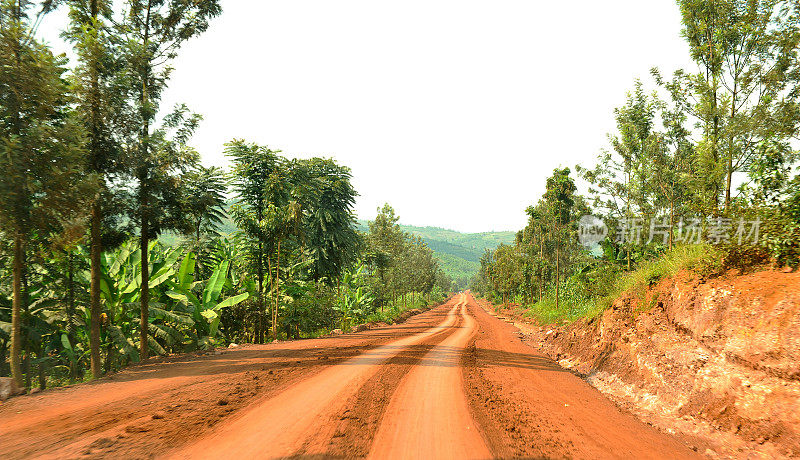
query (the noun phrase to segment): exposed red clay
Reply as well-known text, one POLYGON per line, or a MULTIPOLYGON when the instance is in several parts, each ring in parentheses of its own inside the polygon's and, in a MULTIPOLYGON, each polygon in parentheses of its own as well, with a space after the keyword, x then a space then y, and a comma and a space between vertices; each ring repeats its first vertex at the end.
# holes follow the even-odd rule
POLYGON ((337 337, 245 347, 210 356, 139 366, 100 381, 13 399, 0 406, 0 458, 290 458, 294 457, 407 458, 573 457, 691 458, 697 456, 677 439, 661 433, 621 411, 588 384, 522 343, 512 326, 483 312, 468 292, 454 297, 447 304, 413 317, 405 323, 337 337))

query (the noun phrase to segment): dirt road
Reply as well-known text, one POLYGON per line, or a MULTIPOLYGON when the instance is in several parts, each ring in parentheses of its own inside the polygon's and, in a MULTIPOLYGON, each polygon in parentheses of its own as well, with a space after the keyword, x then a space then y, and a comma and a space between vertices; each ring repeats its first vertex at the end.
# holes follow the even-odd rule
POLYGON ((240 348, 202 357, 181 357, 170 362, 143 365, 92 383, 13 399, 0 406, 0 458, 153 458, 299 458, 303 457, 436 458, 540 457, 555 458, 693 458, 697 455, 678 440, 655 430, 621 411, 581 379, 534 352, 520 341, 512 326, 484 312, 467 292, 456 296, 446 304, 397 325, 342 336, 240 348))

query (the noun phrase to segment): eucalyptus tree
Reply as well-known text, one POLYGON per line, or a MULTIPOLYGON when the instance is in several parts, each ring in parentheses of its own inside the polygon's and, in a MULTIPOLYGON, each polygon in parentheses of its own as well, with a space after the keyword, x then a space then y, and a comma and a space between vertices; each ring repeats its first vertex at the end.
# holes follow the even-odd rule
POLYGON ((652 73, 657 83, 668 91, 671 97, 669 102, 658 101, 659 113, 665 131, 657 134, 658 144, 654 150, 649 163, 650 179, 655 196, 657 208, 664 218, 669 228, 667 242, 669 249, 673 246, 675 238, 673 229, 679 219, 689 214, 702 215, 704 211, 702 193, 707 178, 702 177, 696 161, 696 146, 692 139, 688 120, 691 107, 681 88, 680 76, 673 77, 672 81, 664 80, 657 69, 652 69, 652 73))
POLYGON ((124 173, 123 146, 130 135, 130 120, 127 99, 130 94, 123 60, 120 53, 120 38, 114 26, 113 4, 112 0, 68 0, 70 23, 63 36, 73 43, 78 60, 72 79, 72 91, 75 95, 77 111, 84 126, 86 135, 84 147, 88 157, 87 169, 98 177, 99 187, 91 205, 90 240, 90 304, 91 322, 90 333, 91 365, 93 375, 96 379, 101 374, 100 349, 100 324, 101 306, 100 302, 101 262, 101 253, 122 242, 124 233, 120 227, 120 212, 118 188, 113 185, 124 173))
MULTIPOLYGON (((142 256, 141 334, 140 346, 142 360, 147 358, 147 329, 149 295, 147 281, 147 253, 148 242, 159 230, 151 227, 157 204, 152 201, 153 189, 170 182, 152 183, 158 176, 157 167, 166 162, 153 147, 154 137, 153 125, 159 109, 159 103, 171 72, 170 61, 175 58, 180 47, 188 40, 207 30, 210 20, 222 13, 218 0, 128 0, 124 20, 119 26, 125 40, 124 53, 131 78, 131 89, 137 90, 135 123, 137 134, 136 153, 132 167, 138 186, 137 196, 139 213, 142 256)), ((177 109, 175 119, 185 115, 185 111, 177 109)), ((167 149, 166 154, 175 153, 167 149)))
MULTIPOLYGON (((528 270, 528 276, 532 275, 536 278, 538 290, 535 297, 532 292, 530 298, 536 298, 538 302, 542 299, 544 291, 545 277, 548 265, 545 256, 545 249, 547 244, 547 224, 544 219, 545 212, 543 203, 540 203, 535 206, 530 206, 525 210, 528 217, 528 223, 523 232, 522 243, 526 248, 528 270)), ((534 287, 531 282, 531 289, 534 287)))
MULTIPOLYGON (((625 104, 614 110, 617 128, 617 133, 608 136, 613 148, 602 155, 597 165, 592 169, 576 167, 579 175, 590 183, 589 192, 592 198, 592 203, 597 209, 605 212, 609 217, 627 222, 634 222, 638 218, 653 218, 663 211, 664 201, 660 186, 666 180, 658 169, 669 162, 665 148, 664 135, 655 128, 656 114, 665 105, 655 94, 649 95, 644 91, 642 83, 637 80, 633 91, 628 93, 625 104)), ((631 256, 635 242, 624 239, 629 269, 632 263, 631 256)))
POLYGON ((402 276, 403 269, 400 262, 406 249, 406 236, 398 224, 399 218, 392 207, 388 204, 384 204, 383 208, 379 208, 375 219, 369 222, 369 232, 367 236, 367 241, 370 251, 377 256, 375 260, 381 264, 377 267, 383 279, 378 287, 383 299, 395 298, 402 288, 402 276), (380 270, 381 266, 385 268, 381 274, 380 270))
POLYGON ((612 147, 611 151, 605 151, 594 169, 577 168, 579 174, 591 184, 590 192, 594 198, 594 205, 612 215, 619 218, 630 218, 636 213, 644 213, 650 215, 655 212, 654 193, 650 184, 649 169, 653 155, 659 148, 660 139, 654 127, 655 117, 661 100, 644 92, 642 83, 637 80, 633 91, 628 93, 625 104, 614 110, 617 132, 608 136, 612 147))
POLYGON ((546 190, 543 196, 544 207, 547 213, 547 218, 550 222, 549 229, 555 248, 555 287, 556 311, 559 307, 560 279, 562 268, 562 251, 565 245, 574 242, 574 230, 571 225, 575 222, 574 208, 576 187, 571 177, 569 168, 557 169, 553 170, 553 175, 547 178, 546 185, 546 190))
POLYGON ((494 250, 493 272, 495 283, 495 287, 500 293, 502 297, 502 304, 507 305, 510 296, 517 292, 523 282, 522 261, 522 255, 518 246, 502 244, 494 250))
POLYGON ((800 113, 797 109, 800 98, 800 62, 796 56, 800 39, 800 9, 794 0, 678 0, 684 25, 683 34, 689 45, 692 57, 701 69, 697 74, 684 74, 684 88, 694 96, 693 113, 700 122, 703 136, 697 147, 698 160, 704 167, 703 176, 709 178, 712 205, 716 207, 724 195, 724 210, 731 206, 734 173, 749 170, 751 164, 768 149, 780 148, 785 156, 793 152, 788 141, 799 133, 800 113))
POLYGON ((0 189, 0 225, 13 242, 13 283, 12 322, 10 359, 12 376, 18 383, 22 382, 20 363, 21 343, 21 308, 27 295, 24 291, 23 278, 26 267, 26 247, 33 233, 44 236, 58 231, 85 206, 85 196, 91 196, 94 183, 86 174, 81 147, 82 133, 69 112, 68 88, 63 77, 64 59, 55 56, 43 45, 35 40, 35 30, 47 8, 47 1, 38 14, 33 14, 34 2, 5 0, 0 5, 0 82, 0 189))

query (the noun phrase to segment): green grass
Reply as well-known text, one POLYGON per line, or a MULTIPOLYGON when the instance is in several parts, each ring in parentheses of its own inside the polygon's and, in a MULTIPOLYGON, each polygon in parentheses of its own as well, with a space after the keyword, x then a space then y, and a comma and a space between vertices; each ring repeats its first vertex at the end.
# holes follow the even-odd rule
MULTIPOLYGON (((692 245, 675 247, 653 260, 640 263, 638 267, 630 272, 615 271, 612 267, 603 266, 587 274, 576 275, 566 280, 562 286, 559 305, 556 309, 554 292, 549 292, 543 300, 525 308, 523 315, 534 319, 543 324, 570 322, 584 318, 591 318, 599 316, 624 294, 629 293, 641 300, 645 300, 647 290, 663 279, 675 275, 681 271, 686 270, 705 275, 719 271, 723 254, 709 245, 692 245)), ((639 310, 648 310, 655 302, 639 305, 639 310)))

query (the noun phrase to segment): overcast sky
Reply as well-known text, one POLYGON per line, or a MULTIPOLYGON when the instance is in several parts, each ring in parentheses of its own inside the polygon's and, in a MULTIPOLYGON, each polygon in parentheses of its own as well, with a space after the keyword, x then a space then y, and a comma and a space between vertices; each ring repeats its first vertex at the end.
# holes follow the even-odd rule
MULTIPOLYGON (((174 63, 175 70, 163 104, 186 103, 206 118, 193 141, 207 165, 227 166, 222 144, 237 137, 282 150, 287 157, 329 156, 352 169, 354 184, 360 195, 356 207, 359 217, 370 219, 384 202, 391 203, 405 224, 438 226, 468 232, 521 229, 525 223, 524 208, 540 198, 546 178, 556 166, 591 165, 614 127, 612 110, 621 104, 636 77, 649 80, 649 68, 659 66, 666 75, 678 68, 694 69, 682 38, 679 12, 674 0, 628 0, 545 2, 530 0, 320 1, 302 0, 266 1, 222 0, 223 14, 214 21, 207 33, 187 43, 174 63)), ((45 20, 41 32, 57 51, 65 50, 57 37, 63 25, 63 11, 45 20)))

